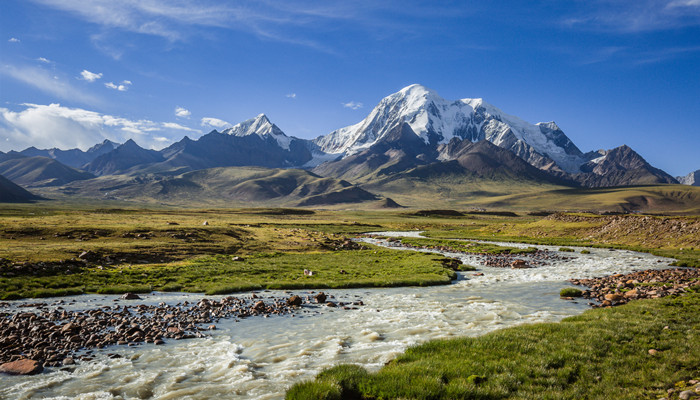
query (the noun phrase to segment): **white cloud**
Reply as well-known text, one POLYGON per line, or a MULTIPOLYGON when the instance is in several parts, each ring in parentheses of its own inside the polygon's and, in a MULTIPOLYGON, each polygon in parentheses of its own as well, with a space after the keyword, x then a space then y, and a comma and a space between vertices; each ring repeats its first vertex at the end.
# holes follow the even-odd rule
POLYGON ((351 101, 350 102, 344 103, 342 103, 343 107, 353 109, 351 110, 356 110, 361 108, 363 107, 363 103, 351 101))
POLYGON ((169 129, 185 131, 192 132, 201 132, 198 130, 194 129, 184 126, 180 124, 170 122, 161 123, 163 127, 169 129))
POLYGON ((573 15, 563 19, 562 24, 567 27, 597 31, 623 33, 632 33, 674 29, 692 26, 700 26, 700 0, 600 0, 588 2, 581 2, 582 7, 577 10, 577 15, 573 15))
POLYGON ((37 57, 37 61, 39 61, 43 63, 50 64, 51 62, 51 61, 43 57, 39 57, 38 59, 37 57))
POLYGON ((291 94, 287 94, 286 97, 288 98, 292 98, 292 99, 296 98, 297 94, 296 96, 296 93, 289 93, 291 94))
POLYGON ((66 100, 77 101, 90 104, 101 103, 99 99, 74 87, 69 83, 63 79, 57 77, 50 72, 42 68, 31 66, 0 65, 0 74, 6 75, 14 79, 36 88, 42 91, 66 100))
POLYGON ((121 84, 116 84, 112 82, 108 82, 104 85, 108 88, 124 92, 128 90, 128 85, 129 87, 132 83, 128 80, 124 80, 121 84))
POLYGON ((168 143, 181 138, 184 131, 201 134, 201 131, 178 124, 169 122, 164 123, 147 120, 132 120, 99 113, 83 109, 65 107, 58 104, 43 105, 31 104, 23 104, 24 110, 14 111, 0 107, 0 137, 6 138, 5 142, 0 141, 0 151, 19 150, 32 146, 43 148, 57 147, 62 149, 79 148, 84 150, 105 139, 117 142, 123 142, 129 139, 134 139, 141 145, 152 148, 161 148, 168 143))
POLYGON ((13 37, 9 39, 8 42, 13 43, 19 43, 20 41, 20 40, 14 37, 13 37))
POLYGON ((179 107, 179 106, 175 108, 175 114, 177 117, 184 118, 188 118, 191 116, 191 112, 188 110, 182 107, 179 107))
POLYGON ((83 70, 82 72, 81 70, 81 78, 78 78, 89 82, 93 82, 97 80, 102 78, 103 74, 101 73, 94 73, 87 70, 83 70))
MULTIPOLYGON (((303 1, 291 3, 271 1, 247 2, 225 2, 217 0, 131 0, 125 1, 103 0, 32 0, 44 5, 71 13, 82 19, 105 28, 112 28, 135 33, 158 36, 171 41, 183 41, 198 33, 199 29, 212 27, 245 32, 262 39, 299 45, 330 53, 334 52, 325 47, 316 39, 318 33, 316 27, 334 21, 356 21, 358 26, 372 25, 374 31, 376 26, 387 29, 388 23, 378 23, 372 14, 386 15, 388 9, 401 10, 404 14, 408 8, 404 4, 363 1, 360 6, 353 2, 325 2, 303 1)), ((430 9, 422 6, 418 15, 424 17, 440 7, 433 5, 430 9)), ((121 51, 116 51, 117 57, 121 56, 121 51)))
POLYGON ((230 127, 231 125, 230 123, 220 119, 208 117, 206 117, 201 119, 201 126, 206 127, 212 127, 221 129, 222 128, 230 127))
POLYGON ((669 3, 667 7, 669 8, 680 7, 700 7, 700 0, 674 0, 669 3))

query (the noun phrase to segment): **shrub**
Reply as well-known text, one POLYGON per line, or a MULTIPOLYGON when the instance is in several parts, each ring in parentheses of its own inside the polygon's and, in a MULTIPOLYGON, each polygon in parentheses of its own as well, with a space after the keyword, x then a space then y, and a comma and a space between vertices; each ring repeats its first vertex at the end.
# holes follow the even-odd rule
POLYGON ((563 297, 580 297, 584 294, 581 290, 574 288, 565 288, 560 291, 560 296, 563 297))

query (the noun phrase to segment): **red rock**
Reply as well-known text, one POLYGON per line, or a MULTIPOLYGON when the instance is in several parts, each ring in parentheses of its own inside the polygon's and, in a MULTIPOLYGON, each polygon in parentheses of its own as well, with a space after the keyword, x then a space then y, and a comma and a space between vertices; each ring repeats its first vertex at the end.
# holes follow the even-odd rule
POLYGON ((256 302, 253 307, 253 310, 260 311, 264 311, 265 307, 265 303, 261 300, 261 301, 256 302))
POLYGON ((31 375, 39 373, 43 370, 43 366, 37 361, 25 358, 16 361, 5 363, 0 366, 0 372, 13 375, 31 375))

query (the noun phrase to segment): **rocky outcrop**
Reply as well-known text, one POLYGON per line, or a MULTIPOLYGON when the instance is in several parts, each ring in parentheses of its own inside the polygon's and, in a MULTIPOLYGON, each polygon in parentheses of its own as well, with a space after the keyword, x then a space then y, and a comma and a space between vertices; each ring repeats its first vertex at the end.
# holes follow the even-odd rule
POLYGON ((599 278, 570 280, 571 284, 586 286, 590 289, 583 291, 583 297, 588 299, 597 300, 599 303, 588 303, 593 307, 607 307, 620 305, 636 299, 646 299, 677 295, 696 290, 700 288, 700 270, 696 269, 677 268, 675 269, 653 270, 640 271, 629 274, 620 274, 599 278))

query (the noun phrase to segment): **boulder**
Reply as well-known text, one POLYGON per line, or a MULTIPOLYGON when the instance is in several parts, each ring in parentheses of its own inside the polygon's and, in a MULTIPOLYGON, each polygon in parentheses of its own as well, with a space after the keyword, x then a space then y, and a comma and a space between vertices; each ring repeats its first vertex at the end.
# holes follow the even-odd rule
POLYGON ((140 300, 141 298, 137 294, 131 293, 125 293, 119 298, 126 300, 140 300))
POLYGON ((43 370, 43 366, 37 361, 25 358, 16 361, 5 363, 0 366, 0 372, 13 375, 31 375, 39 373, 43 370))
POLYGON ((287 304, 291 306, 301 306, 302 302, 302 298, 301 297, 297 295, 293 295, 287 299, 287 304))
POLYGON ((614 302, 622 300, 624 298, 622 295, 615 293, 610 293, 612 294, 607 294, 604 296, 605 300, 608 300, 612 302, 614 301, 614 302))
POLYGON ((325 303, 327 297, 324 292, 320 292, 314 296, 314 300, 315 299, 317 303, 325 303))
POLYGON ((253 310, 258 311, 264 311, 265 307, 265 303, 261 300, 261 301, 256 302, 253 307, 253 310))

